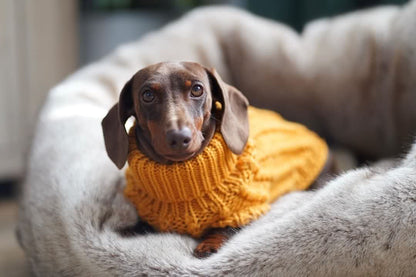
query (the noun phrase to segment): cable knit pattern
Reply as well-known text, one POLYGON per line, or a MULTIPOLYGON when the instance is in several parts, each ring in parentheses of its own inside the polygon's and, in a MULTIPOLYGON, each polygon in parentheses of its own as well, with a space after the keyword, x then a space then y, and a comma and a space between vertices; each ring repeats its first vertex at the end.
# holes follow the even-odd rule
POLYGON ((129 166, 126 172, 127 184, 124 194, 136 207, 140 217, 160 231, 173 231, 199 237, 208 228, 229 226, 233 227, 242 226, 257 218, 269 210, 271 201, 290 191, 306 189, 318 175, 325 163, 328 151, 326 143, 302 125, 286 121, 275 112, 249 107, 250 137, 242 155, 235 155, 227 147, 220 133, 216 133, 211 141, 201 154, 187 161, 165 165, 157 163, 149 159, 137 149, 133 128, 129 132, 129 166))

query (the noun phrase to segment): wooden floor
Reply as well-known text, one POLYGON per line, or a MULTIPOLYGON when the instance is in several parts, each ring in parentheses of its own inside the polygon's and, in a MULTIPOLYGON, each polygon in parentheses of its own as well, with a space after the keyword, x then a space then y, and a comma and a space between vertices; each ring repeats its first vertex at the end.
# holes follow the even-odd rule
POLYGON ((31 276, 29 268, 25 256, 16 239, 15 235, 15 231, 17 211, 17 205, 15 201, 11 200, 4 200, 0 199, 0 276, 10 277, 19 276, 31 276))

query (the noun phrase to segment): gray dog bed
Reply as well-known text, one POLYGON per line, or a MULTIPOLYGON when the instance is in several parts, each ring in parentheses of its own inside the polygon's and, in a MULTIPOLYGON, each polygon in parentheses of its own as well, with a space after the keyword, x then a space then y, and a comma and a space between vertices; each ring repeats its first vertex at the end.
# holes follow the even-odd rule
POLYGON ((119 230, 138 221, 135 210, 122 196, 123 174, 110 161, 105 151, 100 123, 109 108, 116 102, 120 89, 135 71, 148 64, 169 60, 191 60, 216 68, 224 78, 245 93, 254 105, 277 110, 288 119, 302 122, 332 141, 362 155, 380 158, 390 155, 398 156, 409 143, 416 126, 416 2, 401 7, 384 7, 311 22, 301 36, 282 25, 231 8, 207 8, 198 10, 137 42, 120 47, 111 55, 77 72, 52 90, 41 113, 29 161, 28 173, 22 194, 18 234, 34 273, 39 276, 135 276, 144 274, 155 275, 195 275, 364 276, 414 276, 416 271, 416 144, 407 155, 393 163, 349 171, 339 176, 319 190, 293 193, 278 200, 268 214, 240 231, 216 254, 204 260, 195 259, 191 254, 197 242, 190 237, 173 234, 120 235, 119 230))

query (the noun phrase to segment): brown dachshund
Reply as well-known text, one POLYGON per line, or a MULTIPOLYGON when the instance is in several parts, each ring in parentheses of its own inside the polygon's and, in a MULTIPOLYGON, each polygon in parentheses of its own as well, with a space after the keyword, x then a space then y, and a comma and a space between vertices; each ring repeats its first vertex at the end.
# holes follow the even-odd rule
MULTIPOLYGON (((248 101, 242 93, 235 88, 225 83, 214 70, 210 70, 196 63, 188 62, 179 63, 161 63, 149 66, 137 72, 126 84, 122 90, 117 104, 112 107, 102 122, 106 149, 111 160, 121 169, 125 164, 128 154, 128 136, 124 127, 126 120, 133 115, 136 121, 136 141, 139 149, 150 158, 157 162, 165 164, 187 160, 199 154, 210 141, 216 130, 220 131, 229 149, 236 154, 240 154, 243 150, 248 139, 248 101), (221 109, 213 108, 217 101, 221 104, 221 109)), ((217 251, 221 246, 236 230, 235 228, 217 228, 207 230, 200 243, 194 251, 194 255, 198 257, 205 257, 217 251)), ((332 159, 328 159, 327 163, 321 175, 322 176, 329 172, 335 172, 332 159)), ((151 226, 143 224, 135 229, 149 231, 151 226)))
MULTIPOLYGON (((137 72, 126 84, 121 92, 119 101, 109 112, 102 122, 106 148, 109 156, 118 168, 122 168, 126 161, 128 153, 128 136, 124 127, 126 120, 133 115, 136 121, 136 136, 138 148, 150 158, 159 163, 168 163, 188 160, 201 152, 211 139, 217 129, 221 132, 225 142, 233 153, 240 154, 243 150, 248 139, 248 101, 240 91, 224 82, 214 70, 210 70, 196 63, 186 62, 179 63, 161 63, 149 66, 137 72), (222 109, 213 109, 216 102, 221 103, 222 109)), ((194 255, 198 257, 205 257, 217 251, 220 247, 233 233, 233 229, 229 228, 208 230, 195 250, 194 255)))

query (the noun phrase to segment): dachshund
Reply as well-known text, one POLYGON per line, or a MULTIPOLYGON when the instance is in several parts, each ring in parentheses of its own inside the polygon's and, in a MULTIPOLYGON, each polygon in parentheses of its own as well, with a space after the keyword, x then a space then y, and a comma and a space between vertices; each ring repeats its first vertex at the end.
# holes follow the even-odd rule
MULTIPOLYGON (((128 135, 124 125, 128 118, 132 116, 136 119, 135 131, 137 148, 143 153, 156 162, 164 164, 186 161, 199 154, 210 141, 216 131, 220 131, 228 148, 235 154, 242 154, 249 135, 248 100, 238 89, 224 82, 214 69, 209 69, 197 63, 189 62, 165 62, 152 65, 139 70, 125 85, 121 92, 118 103, 112 107, 102 122, 105 144, 108 155, 119 169, 123 168, 128 155, 128 135), (215 108, 218 102, 221 108, 215 108)), ((207 229, 201 241, 194 251, 194 257, 206 257, 214 253, 239 229, 227 227, 207 229)), ((314 184, 329 172, 336 172, 333 159, 329 154, 326 164, 314 184)), ((135 229, 149 231, 151 226, 145 223, 135 229)))

